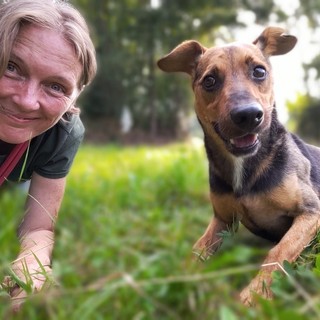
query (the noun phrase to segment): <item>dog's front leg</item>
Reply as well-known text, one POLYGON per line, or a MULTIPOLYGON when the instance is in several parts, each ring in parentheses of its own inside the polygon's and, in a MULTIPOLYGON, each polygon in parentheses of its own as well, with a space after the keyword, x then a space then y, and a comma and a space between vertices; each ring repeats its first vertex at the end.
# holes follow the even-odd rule
POLYGON ((217 217, 213 217, 206 230, 204 234, 198 240, 193 247, 193 252, 198 256, 200 260, 207 260, 214 252, 218 250, 222 243, 222 239, 221 234, 222 231, 227 230, 229 225, 224 222, 217 217))
POLYGON ((279 264, 281 264, 285 261, 292 262, 296 260, 301 253, 310 243, 318 231, 320 226, 320 214, 311 213, 303 214, 296 217, 291 227, 278 244, 274 248, 270 250, 262 265, 260 272, 240 294, 240 300, 247 305, 254 305, 254 295, 257 294, 267 299, 272 298, 272 293, 270 287, 272 280, 272 272, 279 269, 279 264))

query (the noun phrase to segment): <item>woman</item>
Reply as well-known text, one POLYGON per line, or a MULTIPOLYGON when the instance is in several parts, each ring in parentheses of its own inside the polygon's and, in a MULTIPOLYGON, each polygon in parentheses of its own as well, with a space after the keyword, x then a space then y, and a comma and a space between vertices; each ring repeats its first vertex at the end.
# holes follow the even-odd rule
MULTIPOLYGON (((78 110, 74 104, 85 86, 91 82, 96 72, 95 51, 85 21, 78 11, 65 2, 57 0, 12 0, 3 2, 0 8, 0 163, 4 168, 5 160, 9 159, 9 169, 3 173, 3 179, 11 181, 30 180, 30 185, 25 207, 25 216, 18 230, 21 249, 19 256, 12 264, 12 269, 21 280, 26 281, 31 274, 32 286, 35 291, 40 290, 51 269, 51 257, 54 241, 54 227, 64 193, 67 175, 84 133, 78 110), (13 158, 20 160, 14 165, 13 158), (16 147, 20 147, 20 155, 16 147)), ((26 294, 22 289, 15 285, 10 293, 17 306, 26 294)))

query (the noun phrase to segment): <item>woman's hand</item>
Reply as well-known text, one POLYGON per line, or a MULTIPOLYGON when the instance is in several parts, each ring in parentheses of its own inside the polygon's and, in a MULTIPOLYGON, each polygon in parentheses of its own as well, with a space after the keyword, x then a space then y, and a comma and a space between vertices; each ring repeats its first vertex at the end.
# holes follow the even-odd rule
POLYGON ((35 231, 24 236, 21 240, 21 250, 17 259, 13 262, 11 268, 13 274, 5 279, 4 284, 7 288, 12 298, 12 305, 13 311, 18 311, 29 293, 37 293, 44 287, 50 286, 53 282, 52 278, 51 261, 51 256, 54 243, 54 235, 52 231, 44 230, 38 230, 40 231, 35 231))

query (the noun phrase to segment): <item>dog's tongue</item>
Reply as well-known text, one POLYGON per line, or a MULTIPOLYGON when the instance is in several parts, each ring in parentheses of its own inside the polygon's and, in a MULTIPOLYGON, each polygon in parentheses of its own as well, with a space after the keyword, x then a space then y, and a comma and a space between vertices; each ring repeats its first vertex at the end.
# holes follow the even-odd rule
POLYGON ((241 137, 235 138, 234 138, 230 140, 232 144, 233 145, 238 148, 245 148, 251 146, 256 142, 257 138, 257 134, 249 134, 241 137))

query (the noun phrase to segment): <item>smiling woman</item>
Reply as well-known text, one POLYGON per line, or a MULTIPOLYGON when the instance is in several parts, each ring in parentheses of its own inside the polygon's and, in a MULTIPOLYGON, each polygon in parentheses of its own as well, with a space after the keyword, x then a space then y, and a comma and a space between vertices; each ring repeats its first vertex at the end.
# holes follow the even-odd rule
POLYGON ((85 86, 91 82, 96 72, 95 52, 86 23, 77 10, 65 2, 57 0, 9 0, 0 5, 0 163, 1 181, 7 180, 14 181, 27 180, 31 181, 25 208, 25 215, 18 231, 21 248, 19 256, 12 264, 12 269, 15 275, 11 278, 7 277, 3 283, 12 297, 14 309, 18 309, 26 296, 22 283, 29 281, 32 289, 36 291, 40 290, 51 272, 51 257, 54 241, 54 227, 65 189, 66 177, 85 132, 75 102, 85 86))
POLYGON ((20 31, 13 46, 8 66, 0 80, 0 104, 1 108, 0 127, 0 139, 9 143, 17 144, 25 141, 26 137, 32 138, 39 135, 57 123, 66 112, 70 110, 82 89, 78 87, 78 80, 81 76, 82 68, 73 49, 64 38, 54 31, 49 29, 31 25, 26 25, 20 31))

